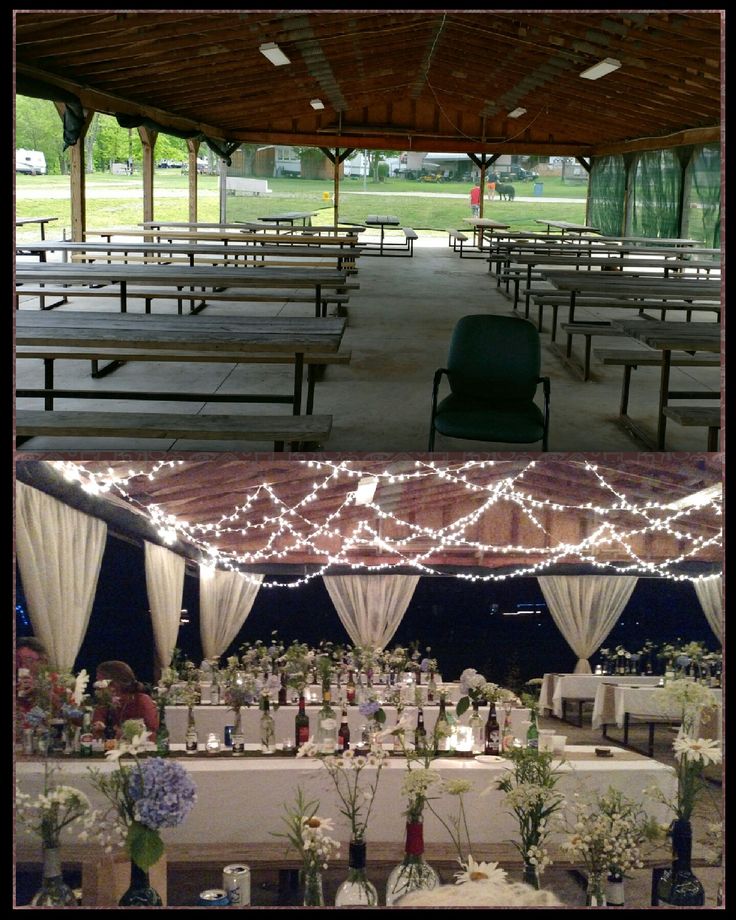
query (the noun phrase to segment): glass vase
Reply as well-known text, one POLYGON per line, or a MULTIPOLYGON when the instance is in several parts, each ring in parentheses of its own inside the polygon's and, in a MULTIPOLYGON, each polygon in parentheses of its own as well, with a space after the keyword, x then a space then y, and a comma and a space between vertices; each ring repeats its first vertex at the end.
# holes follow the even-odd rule
POLYGON ((232 741, 232 756, 242 756, 245 750, 244 743, 244 735, 242 729, 242 722, 240 708, 235 711, 235 716, 231 739, 232 741))
POLYGON ((387 881, 386 892, 386 907, 391 906, 405 895, 414 890, 430 890, 437 886, 440 882, 438 873, 424 860, 423 822, 417 821, 406 823, 406 834, 405 855, 402 861, 390 873, 387 881))
POLYGON ((685 819, 677 819, 672 823, 670 830, 672 841, 673 860, 671 868, 664 869, 657 886, 657 898, 659 902, 679 907, 692 906, 703 906, 705 902, 704 888, 691 869, 692 847, 692 827, 690 821, 685 819))
POLYGON ((608 907, 624 907, 625 903, 624 880, 622 875, 617 873, 608 873, 605 891, 606 903, 608 907))
POLYGON ((586 896, 586 907, 606 907, 606 899, 602 873, 598 872, 590 872, 587 883, 586 896))
POLYGON ((303 893, 303 906, 308 907, 324 907, 323 881, 321 872, 316 867, 312 867, 301 871, 301 878, 303 893))
POLYGON ((378 905, 378 897, 376 888, 368 879, 365 871, 366 853, 366 842, 361 841, 351 841, 349 848, 348 877, 339 887, 336 894, 335 907, 357 907, 362 906, 372 907, 378 905))
POLYGON ((56 847, 43 847, 43 878, 41 887, 31 900, 31 906, 46 907, 58 907, 77 906, 76 899, 72 890, 64 881, 61 871, 60 849, 56 847))
POLYGON ((538 890, 540 889, 539 877, 537 869, 537 866, 528 861, 525 860, 524 865, 522 881, 526 884, 535 889, 538 890))
POLYGON ((159 894, 151 887, 148 872, 140 868, 135 862, 131 861, 130 885, 119 901, 119 906, 140 906, 160 907, 163 903, 159 894))

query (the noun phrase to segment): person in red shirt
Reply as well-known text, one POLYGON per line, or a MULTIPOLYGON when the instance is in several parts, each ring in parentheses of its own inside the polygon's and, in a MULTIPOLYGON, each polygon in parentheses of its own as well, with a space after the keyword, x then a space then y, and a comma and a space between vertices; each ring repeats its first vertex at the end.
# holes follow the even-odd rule
POLYGON ((42 642, 34 637, 22 637, 17 640, 15 657, 16 661, 16 706, 19 713, 25 714, 34 706, 34 695, 35 681, 40 669, 48 664, 48 657, 46 649, 42 642))
POLYGON ((92 714, 93 725, 97 722, 106 723, 109 718, 116 729, 119 738, 122 723, 130 719, 142 719, 151 735, 149 740, 155 740, 159 724, 158 710, 153 700, 144 691, 143 685, 138 681, 133 671, 127 663, 113 660, 101 663, 97 668, 96 681, 109 680, 108 690, 113 700, 109 706, 99 705, 92 714))
POLYGON ((471 215, 475 217, 479 216, 480 211, 481 193, 480 185, 476 181, 476 183, 470 192, 471 215))

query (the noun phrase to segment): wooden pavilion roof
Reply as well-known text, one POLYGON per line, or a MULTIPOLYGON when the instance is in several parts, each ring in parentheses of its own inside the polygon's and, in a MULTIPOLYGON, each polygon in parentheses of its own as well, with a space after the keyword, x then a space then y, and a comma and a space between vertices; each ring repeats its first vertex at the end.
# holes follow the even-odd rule
MULTIPOLYGON (((722 465, 718 455, 638 455, 589 458, 573 455, 549 455, 535 459, 514 457, 482 465, 467 465, 464 459, 436 460, 434 470, 425 459, 353 459, 343 462, 325 457, 311 463, 277 459, 247 460, 230 456, 186 461, 161 467, 153 461, 72 461, 98 474, 128 477, 132 467, 139 474, 94 500, 76 485, 65 484, 64 498, 93 513, 102 502, 135 511, 139 521, 153 504, 191 526, 218 525, 222 533, 200 531, 195 538, 213 543, 221 552, 262 553, 263 567, 252 561, 245 568, 274 572, 285 566, 319 566, 338 553, 349 536, 354 542, 342 555, 340 565, 398 565, 421 556, 428 566, 453 570, 507 570, 539 561, 538 549, 577 543, 594 534, 605 520, 628 534, 646 527, 647 521, 670 516, 673 512, 647 511, 646 503, 667 504, 721 483, 722 465), (351 500, 360 477, 368 475, 378 477, 373 506, 358 506, 351 500), (497 488, 502 497, 473 518, 497 488), (613 506, 625 501, 638 507, 644 514, 613 506), (467 525, 453 530, 451 526, 470 515, 467 525), (594 507, 612 509, 604 518, 594 507)), ((709 541, 683 560, 714 565, 722 563, 723 551, 718 535, 722 518, 710 507, 689 511, 671 525, 679 536, 658 528, 626 539, 639 557, 655 564, 691 552, 693 539, 709 541)), ((19 479, 45 489, 59 474, 49 462, 28 461, 18 464, 19 479)), ((587 551, 594 562, 632 562, 619 540, 609 544, 593 543, 587 551)), ((203 552, 185 538, 179 548, 192 558, 202 558, 203 552)), ((579 555, 561 553, 559 564, 580 563, 579 555)), ((157 540, 155 527, 146 538, 157 540)))
POLYGON ((297 11, 273 12, 151 11, 33 11, 15 13, 16 75, 42 81, 75 94, 85 107, 103 112, 141 115, 170 128, 200 131, 210 137, 252 143, 435 151, 583 155, 612 152, 636 144, 652 147, 719 140, 722 100, 723 11, 446 11, 297 11), (621 69, 597 81, 580 79, 579 73, 606 57, 621 61, 621 69), (290 59, 290 65, 274 67, 258 50, 266 42, 276 42, 290 59), (527 110, 521 118, 509 119, 508 112, 520 107, 527 110), (325 109, 315 112, 309 100, 319 98, 325 109))

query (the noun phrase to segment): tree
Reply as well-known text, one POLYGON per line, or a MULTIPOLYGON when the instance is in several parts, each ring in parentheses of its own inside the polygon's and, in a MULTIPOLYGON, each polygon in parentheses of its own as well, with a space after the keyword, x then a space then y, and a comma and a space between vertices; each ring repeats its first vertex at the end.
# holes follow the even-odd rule
POLYGON ((48 174, 58 174, 67 172, 68 159, 63 149, 63 128, 61 118, 52 101, 17 95, 15 99, 15 147, 42 151, 46 159, 48 174))

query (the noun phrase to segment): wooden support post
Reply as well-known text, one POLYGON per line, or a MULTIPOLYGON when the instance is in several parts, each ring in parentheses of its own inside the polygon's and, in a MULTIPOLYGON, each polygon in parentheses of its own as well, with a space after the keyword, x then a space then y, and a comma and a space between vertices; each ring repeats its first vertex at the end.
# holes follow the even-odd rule
MULTIPOLYGON (((94 115, 94 111, 84 109, 84 124, 77 143, 68 148, 70 155, 70 177, 72 234, 71 239, 78 242, 84 241, 86 226, 85 164, 84 151, 84 144, 85 136, 94 115)), ((59 115, 63 118, 65 103, 55 103, 59 115)))
POLYGON ((188 156, 188 192, 189 196, 188 205, 188 219, 192 224, 197 222, 198 201, 197 199, 198 181, 197 160, 200 140, 187 140, 188 156))
POLYGON ((153 187, 154 169, 154 152, 158 132, 141 126, 138 131, 142 143, 143 155, 142 171, 143 175, 143 221, 153 221, 154 217, 153 187))
POLYGON ((340 170, 341 166, 340 151, 339 147, 335 147, 335 151, 334 168, 333 172, 334 180, 333 203, 333 223, 335 227, 334 233, 337 235, 337 227, 339 220, 339 188, 340 184, 339 179, 340 170))

